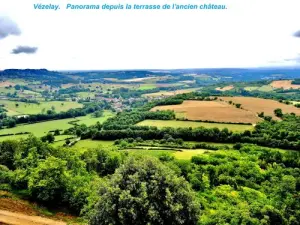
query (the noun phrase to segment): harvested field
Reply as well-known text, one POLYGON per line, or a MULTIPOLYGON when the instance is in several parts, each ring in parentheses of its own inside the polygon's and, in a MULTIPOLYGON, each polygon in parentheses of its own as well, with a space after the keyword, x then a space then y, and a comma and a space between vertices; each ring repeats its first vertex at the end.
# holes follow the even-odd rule
POLYGON ((278 108, 282 109, 283 113, 292 113, 292 112, 298 115, 300 115, 300 109, 295 107, 292 105, 288 105, 274 100, 257 98, 251 97, 219 97, 219 99, 222 99, 227 102, 231 101, 236 104, 237 103, 241 104, 241 107, 245 110, 251 112, 255 114, 262 112, 266 115, 274 117, 276 119, 280 119, 275 117, 274 112, 275 109, 278 108))
POLYGON ((280 80, 276 81, 273 81, 270 85, 274 88, 292 89, 300 89, 300 85, 298 85, 292 84, 292 80, 280 80))
POLYGON ((221 87, 216 88, 216 90, 221 91, 228 91, 233 89, 235 87, 232 85, 228 86, 226 86, 221 88, 221 87))
POLYGON ((235 106, 231 105, 226 102, 216 101, 198 101, 188 100, 179 105, 175 105, 159 106, 155 107, 150 111, 163 110, 173 110, 178 113, 184 113, 185 117, 190 120, 212 121, 219 122, 242 123, 256 123, 262 120, 253 112, 236 108, 235 106))

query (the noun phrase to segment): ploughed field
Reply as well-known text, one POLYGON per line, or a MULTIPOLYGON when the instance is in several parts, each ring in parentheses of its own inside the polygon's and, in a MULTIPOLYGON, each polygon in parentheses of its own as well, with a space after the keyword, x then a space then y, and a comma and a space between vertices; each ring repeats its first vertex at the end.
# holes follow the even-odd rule
POLYGON ((188 100, 179 105, 175 105, 157 106, 151 109, 151 111, 162 110, 174 110, 176 113, 189 120, 210 121, 226 123, 250 123, 254 124, 262 120, 262 119, 257 116, 258 113, 264 112, 265 115, 271 116, 275 119, 280 120, 274 114, 274 110, 278 108, 282 109, 283 113, 294 113, 300 116, 300 109, 292 105, 287 105, 283 103, 278 102, 274 100, 256 98, 248 97, 219 97, 219 100, 213 101, 202 101, 188 100), (239 104, 237 103, 241 104, 241 108, 237 108, 234 104, 239 104), (228 104, 231 100, 233 104, 228 104))

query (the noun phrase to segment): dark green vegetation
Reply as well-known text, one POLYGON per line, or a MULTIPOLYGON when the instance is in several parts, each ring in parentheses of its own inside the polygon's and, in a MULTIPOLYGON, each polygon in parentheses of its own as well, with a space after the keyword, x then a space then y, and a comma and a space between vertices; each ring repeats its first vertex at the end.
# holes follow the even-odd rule
POLYGON ((236 145, 234 150, 217 151, 192 157, 192 160, 177 160, 167 155, 160 155, 158 160, 151 158, 139 156, 127 156, 126 152, 100 148, 88 150, 81 152, 71 148, 54 148, 34 137, 21 141, 3 141, 0 146, 0 183, 1 189, 11 190, 47 206, 65 207, 77 214, 90 218, 90 224, 145 224, 149 222, 155 224, 222 224, 297 224, 300 219, 300 204, 299 200, 300 182, 300 157, 299 152, 288 151, 284 152, 247 145, 236 145))

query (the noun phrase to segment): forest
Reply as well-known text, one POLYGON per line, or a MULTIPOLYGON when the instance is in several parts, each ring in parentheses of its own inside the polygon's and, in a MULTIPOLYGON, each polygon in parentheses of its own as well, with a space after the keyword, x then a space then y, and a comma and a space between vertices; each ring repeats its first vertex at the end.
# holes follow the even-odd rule
POLYGON ((55 148, 35 137, 31 136, 27 139, 19 141, 5 141, 0 144, 0 186, 2 190, 12 191, 32 200, 48 206, 65 207, 74 213, 82 216, 92 224, 240 224, 298 224, 300 217, 299 191, 300 187, 300 157, 299 152, 291 151, 281 151, 249 145, 243 145, 233 150, 224 150, 192 157, 192 160, 179 160, 167 155, 162 155, 157 159, 145 156, 136 156, 112 149, 99 148, 80 151, 70 148, 55 148))

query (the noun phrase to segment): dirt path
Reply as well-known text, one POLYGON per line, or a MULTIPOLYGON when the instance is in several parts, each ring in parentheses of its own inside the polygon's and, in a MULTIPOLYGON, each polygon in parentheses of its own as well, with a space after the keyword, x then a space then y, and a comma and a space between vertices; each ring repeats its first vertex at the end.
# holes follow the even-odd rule
POLYGON ((66 225, 67 223, 60 221, 53 220, 42 217, 36 216, 29 216, 19 213, 15 213, 3 210, 0 210, 0 224, 17 225, 66 225))

